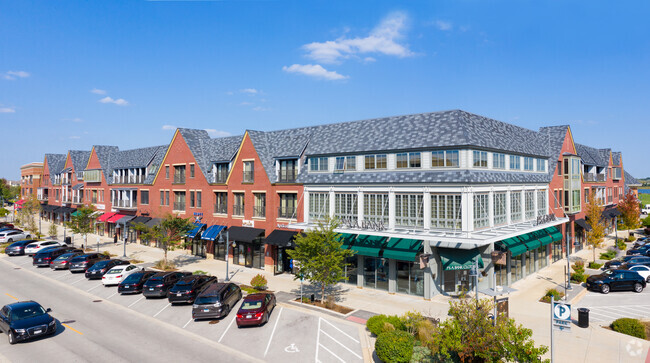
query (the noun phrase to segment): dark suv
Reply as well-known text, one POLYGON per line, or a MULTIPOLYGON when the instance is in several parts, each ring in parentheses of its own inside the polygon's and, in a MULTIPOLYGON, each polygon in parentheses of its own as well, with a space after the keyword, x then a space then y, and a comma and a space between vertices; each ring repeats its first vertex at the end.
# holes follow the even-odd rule
POLYGON ((192 319, 218 318, 225 317, 232 309, 242 297, 241 289, 235 283, 213 283, 203 290, 196 298, 192 307, 192 319))
POLYGON ((31 239, 29 240, 23 240, 15 242, 10 245, 5 249, 5 253, 10 256, 24 255, 25 246, 31 243, 39 241, 35 239, 31 239))
POLYGON ((608 270, 599 275, 589 276, 586 281, 586 286, 588 290, 592 290, 599 291, 605 294, 609 293, 610 291, 631 290, 640 293, 646 286, 646 280, 634 271, 620 270, 616 270, 608 270))
POLYGON ((173 304, 178 303, 192 303, 200 292, 209 284, 217 281, 217 277, 204 275, 193 275, 189 276, 186 276, 180 279, 169 291, 168 298, 169 302, 173 304))
POLYGON ((108 259, 109 257, 105 255, 96 253, 89 253, 91 254, 86 254, 75 257, 71 259, 69 264, 69 268, 71 272, 84 272, 93 265, 97 262, 108 259))
POLYGON ((88 268, 85 272, 85 277, 89 279, 101 279, 104 274, 112 268, 118 265, 127 265, 131 263, 128 261, 117 259, 110 259, 96 262, 95 264, 88 268))
POLYGON ((150 278, 158 272, 152 271, 142 271, 133 273, 126 277, 118 286, 118 293, 123 294, 136 294, 142 292, 144 283, 150 278))
POLYGON ((618 259, 614 260, 606 261, 603 267, 604 271, 605 270, 613 268, 618 268, 622 265, 626 263, 630 265, 635 265, 640 264, 645 265, 650 267, 650 257, 645 256, 633 255, 628 255, 618 259))
POLYGON ((143 288, 143 295, 148 298, 151 297, 167 297, 168 291, 183 277, 192 274, 189 272, 161 272, 156 274, 150 278, 144 283, 143 288))
POLYGON ((45 250, 41 251, 37 253, 33 256, 33 265, 40 267, 49 267, 52 262, 58 257, 68 252, 83 252, 79 249, 75 249, 71 247, 60 247, 56 248, 49 248, 45 250))

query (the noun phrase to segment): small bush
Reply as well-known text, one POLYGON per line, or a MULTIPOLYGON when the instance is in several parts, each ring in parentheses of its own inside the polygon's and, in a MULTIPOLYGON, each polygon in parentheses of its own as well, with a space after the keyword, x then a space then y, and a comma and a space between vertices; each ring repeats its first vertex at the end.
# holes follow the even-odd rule
POLYGON ((208 272, 201 270, 197 270, 193 272, 193 275, 208 275, 208 272))
POLYGON ((118 256, 116 254, 112 254, 107 251, 103 251, 102 254, 109 257, 114 257, 118 256))
POLYGON ((413 353, 414 343, 413 337, 408 332, 396 330, 397 331, 393 331, 382 333, 377 339, 375 346, 375 351, 379 359, 386 363, 410 362, 413 353))
POLYGON ((335 308, 336 304, 336 300, 334 296, 330 295, 329 294, 325 300, 324 304, 326 308, 332 310, 335 308))
POLYGON ((586 281, 587 276, 583 273, 585 272, 576 272, 571 274, 571 282, 577 283, 581 283, 586 281))
POLYGON ((417 331, 417 325, 420 321, 425 320, 425 317, 420 313, 414 310, 406 313, 400 317, 400 320, 405 327, 405 329, 410 335, 415 335, 417 331))
POLYGON ((369 331, 376 336, 378 336, 384 332, 385 325, 384 323, 388 322, 396 330, 405 330, 405 327, 399 317, 395 316, 387 316, 382 314, 380 315, 376 315, 368 319, 366 326, 369 331))
POLYGON ((430 349, 424 346, 415 345, 413 349, 413 353, 410 362, 413 363, 433 363, 435 362, 430 349))
POLYGON ((395 327, 390 323, 386 321, 385 321, 383 326, 382 329, 382 334, 386 332, 394 331, 395 329, 395 327))
POLYGON ((427 346, 431 346, 434 341, 434 337, 436 333, 437 329, 436 325, 429 319, 424 319, 426 320, 419 321, 416 326, 416 337, 418 341, 427 346))
POLYGON ((576 261, 572 267, 573 270, 577 273, 584 273, 585 270, 583 261, 576 261))
POLYGON ((627 247, 624 241, 623 240, 619 240, 617 243, 617 248, 622 251, 625 250, 626 250, 627 247))
POLYGON ((259 274, 257 274, 252 278, 250 283, 252 287, 258 290, 262 290, 266 289, 267 285, 267 280, 263 275, 259 274))
POLYGON ((564 293, 552 288, 547 290, 546 294, 542 297, 541 301, 543 302, 550 303, 551 299, 553 296, 555 301, 560 300, 564 297, 564 293))
POLYGON ((162 260, 158 260, 154 265, 155 268, 165 271, 174 270, 176 269, 176 267, 174 263, 168 260, 169 261, 162 260))
POLYGON ((608 251, 600 254, 600 259, 605 260, 611 260, 616 257, 616 252, 612 250, 610 250, 608 251))
POLYGON ((600 269, 603 265, 604 264, 594 262, 590 262, 589 264, 589 268, 592 269, 600 269))
POLYGON ((631 235, 627 237, 626 240, 628 242, 632 242, 636 241, 637 238, 633 235, 631 235))
POLYGON ((621 318, 614 321, 610 326, 614 331, 639 338, 646 339, 645 328, 643 324, 639 320, 630 318, 621 318))

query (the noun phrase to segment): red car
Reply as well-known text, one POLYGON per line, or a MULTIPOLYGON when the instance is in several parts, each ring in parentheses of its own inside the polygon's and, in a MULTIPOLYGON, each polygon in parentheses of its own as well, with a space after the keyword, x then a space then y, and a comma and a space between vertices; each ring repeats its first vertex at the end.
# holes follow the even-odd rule
POLYGON ((236 322, 238 327, 256 325, 261 325, 268 322, 271 313, 276 305, 276 299, 274 293, 255 293, 257 294, 252 294, 245 297, 236 315, 236 322))

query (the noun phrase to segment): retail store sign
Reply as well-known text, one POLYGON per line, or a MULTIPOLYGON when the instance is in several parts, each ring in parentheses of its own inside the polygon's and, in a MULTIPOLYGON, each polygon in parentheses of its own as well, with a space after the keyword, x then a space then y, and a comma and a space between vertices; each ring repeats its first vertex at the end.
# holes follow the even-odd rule
POLYGON ((254 227, 254 220, 242 220, 242 227, 254 227))

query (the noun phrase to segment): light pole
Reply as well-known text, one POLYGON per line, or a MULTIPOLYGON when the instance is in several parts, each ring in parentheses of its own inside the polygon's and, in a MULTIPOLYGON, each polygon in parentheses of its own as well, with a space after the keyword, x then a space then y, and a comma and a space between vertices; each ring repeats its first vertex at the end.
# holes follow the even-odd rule
MULTIPOLYGON (((230 245, 229 238, 229 233, 230 232, 226 231, 225 245, 226 251, 226 277, 225 281, 230 281, 229 272, 229 249, 230 245)), ((224 243, 223 233, 221 233, 218 242, 220 243, 224 243)), ((234 247, 234 242, 233 245, 234 247)))
POLYGON ((123 230, 124 232, 124 236, 123 253, 123 258, 127 258, 126 251, 126 245, 128 236, 126 228, 126 222, 124 222, 123 226, 124 226, 123 230))
POLYGON ((570 255, 569 248, 570 240, 568 232, 568 230, 566 230, 566 249, 567 269, 567 275, 566 290, 572 290, 572 288, 570 282, 570 255))

